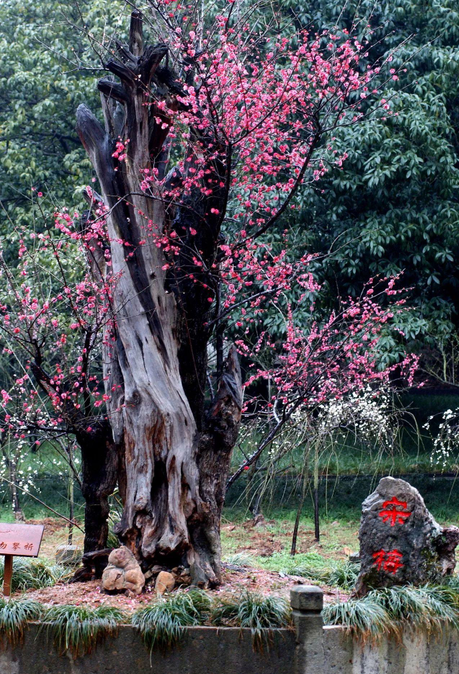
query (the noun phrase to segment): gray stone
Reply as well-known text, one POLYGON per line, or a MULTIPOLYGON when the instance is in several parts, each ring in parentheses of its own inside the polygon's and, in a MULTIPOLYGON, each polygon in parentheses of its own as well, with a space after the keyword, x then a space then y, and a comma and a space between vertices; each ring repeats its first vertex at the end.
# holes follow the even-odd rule
POLYGON ((71 565, 75 566, 80 564, 82 559, 83 553, 83 549, 75 545, 60 545, 56 551, 55 557, 56 563, 66 565, 71 565))
MULTIPOLYGON (((6 648, 0 652, 0 674, 123 674, 200 674, 294 674, 293 664, 295 645, 295 635, 290 629, 272 629, 272 641, 269 648, 260 653, 253 650, 251 629, 198 627, 185 628, 185 638, 180 647, 174 646, 163 653, 156 650, 150 653, 137 630, 129 626, 121 626, 117 636, 105 639, 88 655, 74 659, 70 656, 60 656, 53 646, 53 639, 49 637, 46 625, 29 624, 23 642, 15 649, 6 648)), ((323 674, 320 669, 316 674, 323 674)))
POLYGON ((314 586, 304 586, 293 587, 290 592, 290 599, 293 611, 292 616, 296 634, 295 665, 295 671, 299 674, 317 674, 323 671, 324 653, 323 630, 323 622, 321 613, 323 606, 323 592, 321 588, 314 586))
POLYGON ((381 480, 376 490, 363 502, 361 523, 359 532, 361 569, 355 591, 356 596, 362 596, 371 588, 410 584, 421 585, 427 582, 439 582, 444 576, 453 574, 455 563, 455 549, 459 539, 459 531, 457 527, 442 528, 427 509, 420 493, 405 480, 386 477, 381 480))
POLYGON ((292 608, 302 611, 311 612, 321 612, 323 607, 323 590, 318 586, 298 585, 290 590, 290 600, 292 608))

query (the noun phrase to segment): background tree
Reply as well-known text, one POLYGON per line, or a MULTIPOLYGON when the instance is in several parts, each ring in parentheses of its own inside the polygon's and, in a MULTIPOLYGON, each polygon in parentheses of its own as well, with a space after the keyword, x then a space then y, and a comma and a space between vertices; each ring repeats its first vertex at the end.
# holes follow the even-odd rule
POLYGON ((62 453, 70 470, 80 484, 85 501, 85 552, 105 547, 107 536, 108 497, 113 491, 117 482, 117 457, 108 420, 100 412, 103 401, 100 364, 103 329, 107 321, 110 286, 93 282, 89 271, 85 274, 88 252, 94 241, 92 233, 84 233, 76 239, 62 234, 69 216, 65 213, 56 220, 58 227, 48 232, 29 230, 27 240, 19 238, 19 263, 7 265, 5 258, 1 258, 2 279, 1 307, 2 359, 11 375, 4 371, 2 395, 6 409, 1 422, 2 433, 8 438, 17 458, 26 451, 27 446, 36 448, 47 439, 54 446, 63 442, 65 449, 62 453), (81 452, 81 482, 74 458, 70 436, 77 439, 81 452), (79 265, 83 273, 75 273, 75 265, 79 265))
MULTIPOLYGON (((458 127, 459 16, 455 2, 380 2, 346 3, 345 7, 320 0, 312 3, 286 3, 284 10, 300 24, 361 30, 369 24, 372 30, 373 49, 368 50, 367 61, 371 66, 379 58, 390 58, 390 74, 381 85, 381 99, 392 114, 372 119, 356 128, 341 128, 336 135, 337 147, 349 155, 342 167, 332 166, 316 190, 303 190, 299 199, 301 220, 308 225, 310 250, 325 251, 333 247, 336 253, 328 258, 317 272, 328 287, 332 304, 337 294, 359 294, 369 275, 392 275, 403 271, 406 285, 413 288, 409 302, 416 310, 405 314, 400 325, 412 349, 422 354, 421 366, 444 381, 455 381, 457 329, 458 325, 457 276, 459 206, 458 199, 459 162, 458 127)), ((389 347, 395 351, 404 348, 396 339, 389 347)))

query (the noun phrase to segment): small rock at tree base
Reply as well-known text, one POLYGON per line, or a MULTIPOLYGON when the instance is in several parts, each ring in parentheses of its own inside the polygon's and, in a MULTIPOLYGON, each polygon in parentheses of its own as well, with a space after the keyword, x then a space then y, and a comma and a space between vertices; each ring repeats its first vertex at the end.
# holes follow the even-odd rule
POLYGON ((179 571, 176 577, 176 585, 187 586, 191 585, 192 579, 191 577, 189 568, 179 567, 179 571))
POLYGON ((76 566, 80 564, 82 560, 83 552, 82 548, 75 545, 61 545, 56 549, 55 559, 56 563, 66 565, 76 566))
POLYGON ((154 577, 156 577, 161 571, 166 570, 166 567, 158 565, 154 565, 154 566, 150 568, 144 573, 146 581, 148 581, 154 577))
POLYGON ((112 550, 108 558, 108 564, 104 570, 102 576, 102 587, 106 592, 124 591, 135 594, 140 594, 145 584, 145 578, 140 566, 131 551, 125 546, 112 550))
POLYGON ((354 595, 363 596, 372 588, 411 584, 420 585, 430 582, 439 582, 444 577, 452 574, 455 567, 455 549, 459 541, 459 527, 442 528, 427 509, 420 493, 406 481, 389 477, 381 479, 375 491, 366 498, 362 505, 362 515, 359 533, 361 570, 356 585, 354 595))
POLYGON ((166 592, 170 592, 174 589, 175 585, 175 578, 173 574, 166 571, 162 571, 157 575, 155 586, 155 590, 157 594, 162 595, 166 592))

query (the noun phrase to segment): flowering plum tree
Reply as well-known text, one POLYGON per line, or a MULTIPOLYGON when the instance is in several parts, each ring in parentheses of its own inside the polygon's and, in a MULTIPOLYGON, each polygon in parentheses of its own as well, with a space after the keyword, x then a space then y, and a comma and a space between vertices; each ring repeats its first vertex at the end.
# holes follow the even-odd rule
POLYGON ((274 379, 281 405, 299 405, 312 395, 321 400, 375 379, 388 377, 389 369, 378 374, 375 353, 381 329, 392 316, 371 300, 371 287, 359 303, 350 303, 322 328, 314 324, 308 334, 295 325, 295 303, 306 301, 316 289, 307 254, 295 260, 286 247, 278 251, 266 243, 265 236, 293 204, 293 197, 304 181, 320 179, 330 163, 340 164, 346 157, 333 150, 333 129, 359 121, 359 100, 369 95, 374 71, 359 66, 364 47, 349 35, 299 33, 290 38, 252 31, 248 16, 233 20, 234 3, 229 2, 212 27, 205 28, 198 5, 184 6, 174 0, 150 0, 151 14, 132 13, 129 44, 112 47, 104 66, 111 75, 100 80, 104 124, 84 105, 77 110, 77 130, 97 175, 101 195, 88 187, 89 210, 82 220, 61 212, 56 218, 61 234, 80 243, 90 269, 84 282, 65 285, 53 302, 67 302, 67 329, 61 332, 56 348, 60 349, 70 329, 81 335, 76 360, 54 358, 53 375, 44 370, 37 324, 55 320, 41 302, 21 286, 17 300, 26 303, 26 317, 7 329, 29 350, 31 371, 62 422, 78 437, 83 459, 83 483, 87 501, 86 526, 92 533, 87 549, 103 546, 106 529, 106 497, 118 481, 124 509, 116 532, 147 568, 155 562, 171 566, 186 563, 196 584, 218 584, 220 577, 220 519, 232 450, 237 437, 242 407, 242 384, 238 356, 245 334, 259 332, 255 353, 263 343, 278 350, 266 331, 259 328, 267 302, 289 300, 286 338, 274 379), (235 317, 242 338, 227 351, 224 347, 224 330, 230 317, 235 317), (103 371, 100 381, 90 372, 97 347, 102 354, 103 371), (208 375, 209 344, 216 348, 216 373, 208 375), (155 47, 145 43, 145 27, 163 39, 155 47), (95 411, 102 402, 102 414, 94 420, 95 411))
MULTIPOLYGON (((6 255, 1 258, 2 276, 1 315, 3 388, 1 392, 4 411, 0 426, 4 437, 15 438, 18 453, 25 451, 26 444, 40 444, 45 438, 61 449, 61 440, 70 434, 76 438, 81 449, 82 473, 81 488, 86 501, 85 524, 85 551, 105 547, 107 535, 108 497, 116 487, 118 463, 108 419, 100 413, 106 396, 101 385, 101 369, 97 362, 101 351, 103 331, 110 320, 111 279, 95 281, 90 274, 74 274, 75 265, 85 268, 89 249, 93 248, 94 232, 70 232, 67 227, 70 217, 63 213, 56 216, 56 233, 18 229, 19 247, 19 263, 16 267, 6 263, 6 255)), ((64 458, 75 475, 79 472, 68 442, 64 442, 64 458)), ((39 204, 43 219, 46 213, 39 204)))

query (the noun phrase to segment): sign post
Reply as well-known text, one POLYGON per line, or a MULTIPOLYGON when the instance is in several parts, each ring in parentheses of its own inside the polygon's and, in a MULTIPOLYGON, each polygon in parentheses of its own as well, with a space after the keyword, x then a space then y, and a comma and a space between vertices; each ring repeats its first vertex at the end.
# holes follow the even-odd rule
POLYGON ((37 557, 38 555, 43 535, 44 525, 14 524, 0 523, 0 555, 4 555, 4 575, 3 592, 5 599, 9 599, 11 594, 13 563, 13 556, 37 557))

